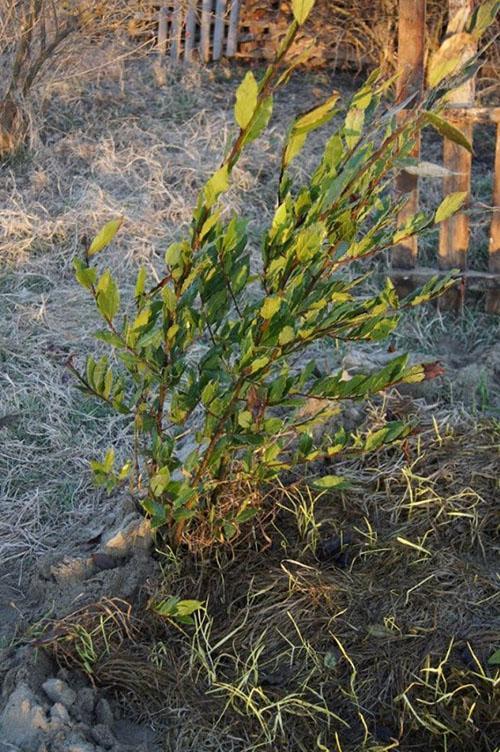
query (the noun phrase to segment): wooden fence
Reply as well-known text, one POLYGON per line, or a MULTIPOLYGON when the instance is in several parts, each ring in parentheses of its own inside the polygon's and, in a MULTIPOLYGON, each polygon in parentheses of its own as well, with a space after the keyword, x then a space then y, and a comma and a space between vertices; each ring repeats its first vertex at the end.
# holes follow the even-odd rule
POLYGON ((216 61, 224 57, 234 57, 237 51, 241 0, 175 0, 161 5, 161 0, 158 0, 151 5, 151 13, 143 13, 134 21, 140 28, 141 22, 148 24, 153 20, 153 16, 157 13, 158 49, 161 59, 169 58, 173 62, 191 62, 196 54, 203 62, 216 61), (156 11, 158 4, 162 6, 156 11))
MULTIPOLYGON (((457 126, 472 144, 475 123, 487 123, 496 129, 496 154, 493 173, 492 215, 490 229, 488 272, 468 268, 470 229, 469 213, 471 200, 467 201, 463 210, 441 224, 437 257, 438 270, 460 269, 462 273, 461 300, 466 289, 484 291, 486 295, 486 308, 491 312, 500 313, 500 107, 475 107, 475 83, 473 78, 452 93, 446 117, 457 126)), ((241 38, 239 22, 247 0, 172 0, 158 10, 161 0, 155 0, 151 6, 157 16, 158 30, 158 48, 161 59, 190 62, 195 55, 205 62, 236 56, 241 38)), ((427 0, 399 0, 398 55, 398 97, 402 101, 412 94, 420 94, 424 87, 426 57, 425 38, 427 0)), ((402 287, 411 287, 421 283, 436 273, 436 269, 419 265, 418 238, 412 238, 401 243, 392 252, 392 277, 402 287)), ((443 165, 449 173, 443 180, 444 194, 463 190, 471 196, 472 155, 465 149, 448 140, 443 141, 443 165)), ((461 44, 470 35, 464 34, 464 20, 472 12, 477 0, 449 0, 449 20, 446 45, 455 34, 461 44)), ((400 216, 401 225, 419 209, 419 177, 404 173, 397 178, 397 190, 408 195, 408 201, 400 216)), ((474 54, 474 46, 462 49, 464 61, 474 54)), ((420 157, 420 143, 416 144, 414 156, 420 157)))
MULTIPOLYGON (((489 270, 483 272, 468 268, 468 255, 470 248, 469 208, 472 200, 471 189, 472 155, 465 149, 448 140, 443 142, 443 165, 450 173, 443 180, 444 194, 463 190, 470 196, 463 209, 440 225, 437 267, 441 270, 460 269, 463 282, 461 290, 462 295, 468 289, 486 292, 486 307, 489 312, 500 313, 500 107, 475 107, 475 82, 471 78, 466 84, 456 89, 451 95, 446 115, 448 120, 462 131, 472 145, 473 141, 474 124, 487 122, 496 129, 496 152, 493 171, 492 210, 489 241, 489 270)), ((425 64, 425 12, 426 0, 400 0, 398 55, 399 66, 398 97, 402 100, 414 93, 420 94, 424 87, 425 64)), ((421 283, 436 273, 436 269, 419 266, 418 238, 411 238, 394 249, 392 255, 392 277, 401 284, 411 286, 421 283)), ((419 209, 418 177, 404 173, 397 180, 397 190, 409 194, 408 201, 400 216, 401 225, 419 209)), ((457 43, 463 44, 463 29, 457 19, 464 18, 473 10, 474 0, 449 0, 449 12, 448 41, 456 34, 461 36, 457 43)), ((461 49, 465 60, 476 52, 473 47, 461 49)), ((420 157, 420 145, 416 144, 415 156, 420 157)))

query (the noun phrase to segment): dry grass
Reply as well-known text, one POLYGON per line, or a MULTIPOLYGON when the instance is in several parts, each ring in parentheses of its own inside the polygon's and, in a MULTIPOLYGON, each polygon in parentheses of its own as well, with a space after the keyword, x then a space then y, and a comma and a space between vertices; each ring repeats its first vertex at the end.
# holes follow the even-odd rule
MULTIPOLYGON (((153 599, 174 593, 202 599, 206 604, 194 627, 180 627, 137 610, 140 636, 118 641, 92 669, 97 680, 135 700, 142 695, 140 709, 150 708, 150 720, 161 732, 165 722, 176 716, 182 733, 166 731, 166 750, 191 750, 193 728, 200 749, 213 749, 214 735, 223 740, 216 749, 300 751, 323 749, 347 752, 390 749, 494 752, 499 672, 487 661, 497 647, 500 631, 494 548, 498 522, 495 500, 498 494, 498 425, 470 425, 466 432, 433 421, 427 409, 420 415, 426 430, 407 447, 406 458, 397 450, 382 452, 369 462, 348 463, 341 469, 356 480, 356 489, 335 498, 308 499, 289 491, 271 533, 272 547, 266 538, 220 553, 217 561, 165 558, 163 577, 152 592, 153 599), (324 553, 333 537, 344 543, 331 557, 324 553), (130 665, 128 681, 122 666, 130 665)), ((94 607, 78 617, 88 633, 101 634, 102 616, 94 607)), ((64 631, 66 619, 55 627, 64 631)), ((64 637, 65 652, 72 644, 64 637)))

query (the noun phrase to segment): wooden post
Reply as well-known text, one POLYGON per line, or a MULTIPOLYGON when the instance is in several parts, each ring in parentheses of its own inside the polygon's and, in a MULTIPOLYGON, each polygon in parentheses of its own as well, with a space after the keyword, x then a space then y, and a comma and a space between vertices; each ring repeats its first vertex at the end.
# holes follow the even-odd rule
POLYGON ((170 53, 170 57, 172 61, 176 62, 180 59, 181 43, 182 23, 183 9, 181 0, 175 0, 175 6, 172 15, 171 40, 170 53))
POLYGON ((186 16, 185 35, 185 46, 184 48, 185 58, 186 63, 192 62, 195 45, 196 23, 196 18, 197 0, 189 0, 186 16))
POLYGON ((229 21, 229 25, 226 49, 227 57, 234 57, 237 51, 240 8, 240 0, 232 0, 229 21))
MULTIPOLYGON (((465 269, 469 244, 469 219, 466 211, 461 211, 442 223, 440 227, 439 249, 438 253, 439 267, 443 269, 458 268, 465 269)), ((443 185, 445 195, 454 192, 466 192, 470 195, 472 162, 472 156, 468 151, 445 138, 443 145, 443 166, 455 174, 444 178, 443 185)), ((458 18, 465 18, 473 9, 476 0, 449 0, 449 15, 452 33, 460 33, 462 29, 454 21, 458 18)), ((465 108, 474 106, 475 94, 475 82, 473 78, 449 94, 448 101, 452 104, 459 104, 465 108)), ((459 118, 450 115, 450 119, 464 134, 471 144, 473 135, 473 120, 467 117, 459 118)), ((475 53, 475 49, 471 38, 471 47, 463 47, 462 52, 464 62, 475 53)))
MULTIPOLYGON (((421 95, 423 89, 424 77, 426 0, 399 0, 398 55, 398 64, 397 99, 400 103, 416 92, 421 95)), ((418 189, 418 177, 404 172, 397 177, 396 186, 397 194, 407 194, 407 203, 398 216, 398 225, 401 226, 418 211, 419 206, 418 189)), ((418 250, 418 242, 416 237, 407 239, 394 248, 392 254, 392 264, 396 267, 408 269, 412 268, 416 265, 418 250)), ((420 154, 420 137, 417 133, 413 156, 418 158, 420 154)), ((408 117, 408 113, 402 112, 400 116, 400 122, 408 117)))
POLYGON ((166 55, 167 47, 167 33, 168 13, 166 7, 162 7, 159 11, 158 24, 158 51, 161 59, 166 55))
MULTIPOLYGON (((496 145, 495 162, 493 184, 493 214, 490 229, 489 258, 489 271, 497 276, 500 283, 500 123, 498 123, 496 133, 496 145)), ((486 310, 490 313, 500 314, 500 284, 495 291, 488 292, 486 300, 486 310)))
POLYGON ((225 22, 226 0, 216 0, 215 22, 213 44, 213 60, 219 60, 222 55, 224 38, 225 22))
POLYGON ((201 57, 204 62, 209 62, 210 58, 210 42, 211 20, 213 4, 213 0, 203 0, 202 4, 201 27, 201 36, 200 43, 201 57))

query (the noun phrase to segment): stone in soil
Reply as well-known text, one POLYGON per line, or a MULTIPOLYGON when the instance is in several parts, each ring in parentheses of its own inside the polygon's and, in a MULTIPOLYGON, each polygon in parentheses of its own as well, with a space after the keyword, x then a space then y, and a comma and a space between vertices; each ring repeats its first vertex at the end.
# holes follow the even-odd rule
POLYGON ((62 703, 64 706, 69 707, 74 704, 76 698, 76 694, 62 679, 50 678, 42 684, 42 687, 47 696, 55 703, 62 703))
POLYGON ((26 752, 37 752, 44 734, 49 731, 49 723, 45 710, 39 703, 35 695, 26 684, 20 684, 10 696, 0 718, 0 726, 3 737, 2 741, 4 745, 10 744, 26 752))

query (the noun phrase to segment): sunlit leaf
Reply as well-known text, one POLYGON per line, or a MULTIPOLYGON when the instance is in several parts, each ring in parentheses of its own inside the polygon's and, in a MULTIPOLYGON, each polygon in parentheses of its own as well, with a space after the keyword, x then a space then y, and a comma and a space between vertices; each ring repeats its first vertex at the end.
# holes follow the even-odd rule
POLYGON ((123 223, 123 217, 118 218, 110 221, 104 226, 93 240, 87 252, 87 256, 91 256, 101 251, 110 244, 123 223))
POLYGON ((436 211, 434 218, 435 223, 439 223, 447 219, 457 212, 463 205, 467 199, 469 193, 465 192, 456 192, 448 195, 443 200, 436 211))

